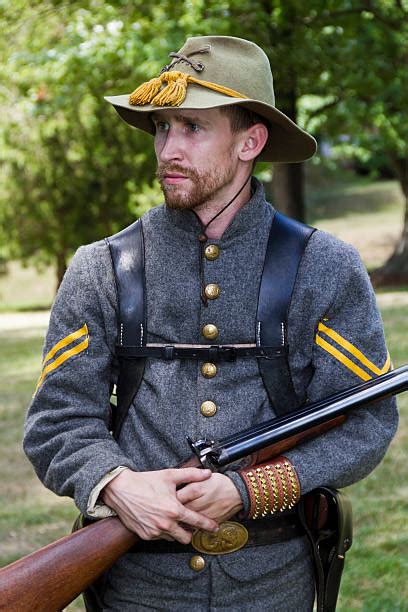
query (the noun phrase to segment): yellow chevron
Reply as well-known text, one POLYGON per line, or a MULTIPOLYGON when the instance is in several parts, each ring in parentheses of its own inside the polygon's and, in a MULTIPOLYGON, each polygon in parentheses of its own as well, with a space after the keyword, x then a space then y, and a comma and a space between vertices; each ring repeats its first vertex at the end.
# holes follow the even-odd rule
POLYGON ((358 366, 342 353, 318 335, 316 335, 316 343, 333 356, 344 365, 365 381, 372 379, 372 377, 361 368, 358 366))
POLYGON ((65 337, 56 344, 54 346, 47 354, 43 361, 43 366, 61 349, 75 341, 77 339, 83 336, 88 334, 88 329, 86 323, 83 327, 65 337))
MULTIPOLYGON (((40 387, 49 373, 55 370, 62 364, 69 359, 85 350, 89 344, 89 335, 87 335, 85 339, 80 343, 62 353, 52 362, 45 367, 43 369, 39 379, 35 391, 34 395, 40 387)), ((67 345, 62 343, 70 336, 72 341, 72 337, 81 330, 77 332, 75 332, 54 346, 52 350, 48 353, 47 357, 44 361, 44 365, 57 351, 56 346, 60 348, 67 345)), ((82 329, 86 328, 86 333, 89 331, 86 325, 82 329)), ((76 338, 81 337, 83 334, 74 337, 76 338)))
POLYGON ((322 332, 333 340, 357 359, 368 369, 376 375, 380 375, 389 371, 391 364, 391 358, 387 350, 387 357, 383 367, 380 369, 365 356, 361 351, 335 331, 320 322, 317 330, 322 332))

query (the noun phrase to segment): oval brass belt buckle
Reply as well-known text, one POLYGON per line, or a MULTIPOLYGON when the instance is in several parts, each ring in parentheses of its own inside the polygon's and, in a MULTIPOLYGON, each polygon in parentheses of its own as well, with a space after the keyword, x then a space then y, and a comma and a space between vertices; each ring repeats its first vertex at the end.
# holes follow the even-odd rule
POLYGON ((227 554, 238 550, 245 546, 248 540, 249 535, 247 530, 241 523, 227 521, 220 524, 218 533, 211 533, 199 530, 196 530, 193 535, 191 545, 198 551, 203 553, 212 555, 227 554))

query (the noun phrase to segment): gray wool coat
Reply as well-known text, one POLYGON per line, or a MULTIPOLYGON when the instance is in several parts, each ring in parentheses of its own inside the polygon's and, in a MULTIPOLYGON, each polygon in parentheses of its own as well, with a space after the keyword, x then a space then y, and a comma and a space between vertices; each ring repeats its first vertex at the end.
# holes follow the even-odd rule
MULTIPOLYGON (((233 363, 220 363, 215 378, 203 378, 199 362, 148 360, 143 379, 117 443, 108 432, 109 392, 117 332, 117 300, 109 251, 104 240, 79 249, 67 271, 54 304, 44 349, 43 375, 28 412, 25 429, 24 448, 44 484, 58 494, 73 497, 79 509, 86 514, 91 491, 106 474, 118 466, 145 471, 173 466, 189 455, 185 436, 218 438, 271 418, 274 414, 260 376, 256 359, 239 359, 233 363), (204 399, 216 402, 217 413, 205 418, 199 410, 204 399)), ((219 344, 254 342, 257 297, 267 241, 275 209, 265 199, 262 185, 254 180, 254 195, 235 217, 221 239, 208 241, 219 246, 221 255, 214 261, 204 260, 204 283, 218 283, 221 295, 204 306, 200 299, 198 220, 192 212, 171 210, 163 205, 150 210, 142 219, 145 238, 148 342, 214 344, 201 336, 202 326, 211 322, 219 328, 219 344)), ((312 235, 301 262, 288 318, 289 362, 295 390, 300 400, 314 401, 375 376, 389 367, 381 322, 368 276, 354 248, 319 230, 312 235)), ((240 550, 230 554, 205 558, 206 566, 199 574, 188 567, 191 554, 126 554, 110 569, 104 598, 106 610, 230 610, 263 609, 297 611, 312 609, 313 583, 309 552, 303 537, 288 542, 240 550)), ((342 488, 365 477, 381 460, 395 432, 398 418, 394 399, 390 398, 372 407, 358 410, 341 426, 286 453, 297 470, 303 494, 320 485, 342 488)), ((241 493, 246 509, 249 503, 239 474, 228 472, 241 493)))

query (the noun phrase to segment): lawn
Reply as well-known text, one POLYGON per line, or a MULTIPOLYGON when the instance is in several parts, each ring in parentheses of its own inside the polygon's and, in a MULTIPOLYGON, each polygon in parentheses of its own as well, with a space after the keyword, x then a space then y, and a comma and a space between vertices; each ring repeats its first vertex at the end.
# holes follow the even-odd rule
MULTIPOLYGON (((0 469, 2 473, 2 502, 0 506, 0 567, 67 533, 76 513, 70 500, 57 498, 40 484, 20 449, 24 415, 40 369, 40 356, 45 328, 43 318, 35 316, 20 326, 10 316, 10 324, 0 326, 1 351, 0 356, 0 469)), ((394 612, 408 610, 408 538, 406 530, 408 507, 406 458, 408 447, 408 425, 407 421, 408 393, 400 397, 401 425, 384 461, 366 480, 349 488, 355 519, 354 545, 348 555, 338 611, 345 612, 361 610, 369 612, 394 612)), ((383 259, 383 242, 389 235, 394 241, 400 225, 401 205, 395 183, 383 182, 373 186, 359 183, 331 191, 325 186, 318 186, 313 195, 313 222, 320 227, 328 230, 353 243, 356 236, 362 240, 364 261, 371 267, 383 259), (353 214, 350 202, 360 202, 353 214), (339 216, 335 211, 343 208, 344 215, 339 216), (356 232, 356 226, 365 231, 356 232), (337 202, 334 210, 333 199, 337 202)), ((378 293, 378 301, 383 317, 389 347, 395 368, 408 361, 408 291, 400 290, 378 293)), ((34 296, 24 294, 25 304, 46 305, 50 295, 40 292, 34 296)), ((31 270, 32 286, 38 287, 39 279, 31 270)), ((5 278, 0 284, 0 291, 7 295, 5 278)), ((24 301, 19 298, 14 307, 24 308, 24 301)), ((70 609, 83 609, 78 601, 70 609)), ((47 283, 52 277, 48 271, 47 283)))

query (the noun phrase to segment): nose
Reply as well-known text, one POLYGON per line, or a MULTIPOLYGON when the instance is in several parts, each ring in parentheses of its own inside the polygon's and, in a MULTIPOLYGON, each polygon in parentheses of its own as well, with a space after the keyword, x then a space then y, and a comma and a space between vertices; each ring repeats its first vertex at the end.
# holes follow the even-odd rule
POLYGON ((158 161, 162 162, 181 161, 184 157, 184 153, 181 135, 180 134, 176 127, 169 127, 166 132, 156 134, 155 141, 155 148, 158 161))

